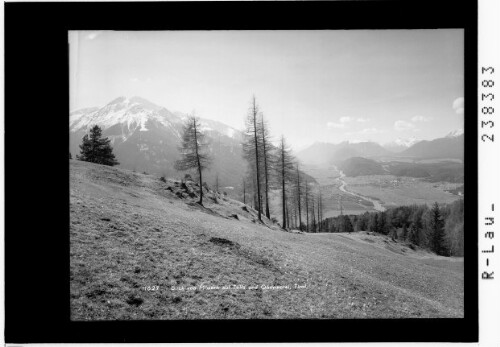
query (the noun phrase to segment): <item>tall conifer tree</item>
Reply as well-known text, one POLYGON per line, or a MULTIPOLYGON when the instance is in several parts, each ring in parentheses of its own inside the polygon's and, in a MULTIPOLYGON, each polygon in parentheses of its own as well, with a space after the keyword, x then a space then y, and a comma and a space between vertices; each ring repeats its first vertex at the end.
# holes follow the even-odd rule
POLYGON ((277 150, 276 171, 282 192, 281 196, 282 200, 282 228, 285 229, 289 226, 289 212, 287 201, 287 184, 291 181, 293 173, 293 161, 294 159, 289 148, 286 143, 285 138, 282 136, 277 150))
POLYGON ((262 157, 264 166, 263 171, 265 182, 265 190, 264 194, 266 206, 266 210, 265 211, 266 217, 270 219, 269 195, 270 183, 269 181, 270 177, 270 168, 272 160, 271 157, 271 148, 270 137, 267 123, 265 122, 263 114, 261 113, 260 131, 262 144, 262 157))
POLYGON ((436 254, 441 255, 446 255, 445 236, 444 221, 443 221, 438 203, 435 202, 431 211, 431 219, 430 221, 432 233, 431 239, 432 245, 432 249, 436 254))
POLYGON ((262 222, 261 213, 262 215, 261 182, 261 175, 262 175, 260 163, 261 142, 259 120, 258 121, 259 110, 255 96, 253 96, 246 120, 246 140, 243 145, 243 149, 246 157, 252 167, 255 183, 255 196, 256 208, 258 212, 258 219, 262 222))
POLYGON ((185 171, 193 169, 197 170, 198 174, 200 191, 199 204, 203 206, 203 181, 202 176, 203 170, 207 169, 210 164, 211 159, 207 153, 208 144, 207 143, 204 135, 200 130, 200 124, 198 119, 194 116, 189 116, 184 126, 181 146, 179 149, 181 153, 181 158, 175 164, 175 168, 180 171, 185 171))
POLYGON ((112 166, 120 164, 115 158, 115 156, 112 151, 112 148, 110 144, 110 140, 107 138, 102 138, 102 129, 96 125, 91 128, 90 132, 90 136, 87 134, 83 137, 81 146, 79 146, 81 151, 80 155, 76 155, 78 160, 90 162, 105 165, 112 166))

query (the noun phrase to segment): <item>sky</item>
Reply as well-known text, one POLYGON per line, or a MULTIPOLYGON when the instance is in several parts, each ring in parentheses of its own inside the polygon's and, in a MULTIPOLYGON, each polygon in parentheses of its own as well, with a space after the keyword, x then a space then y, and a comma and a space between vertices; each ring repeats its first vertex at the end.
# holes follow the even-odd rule
POLYGON ((301 149, 315 142, 370 141, 385 143, 398 139, 416 138, 421 140, 442 137, 454 130, 463 128, 464 56, 463 29, 427 29, 423 30, 328 30, 306 31, 82 31, 69 33, 70 51, 70 110, 96 106, 103 106, 119 96, 140 96, 172 111, 189 112, 195 111, 198 116, 220 121, 238 129, 244 129, 244 122, 253 94, 269 124, 271 133, 276 139, 283 134, 294 149, 301 149))

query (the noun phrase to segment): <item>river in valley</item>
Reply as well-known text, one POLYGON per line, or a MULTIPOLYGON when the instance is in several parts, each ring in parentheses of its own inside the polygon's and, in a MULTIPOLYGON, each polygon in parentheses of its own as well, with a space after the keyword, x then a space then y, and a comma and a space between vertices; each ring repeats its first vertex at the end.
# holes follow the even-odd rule
POLYGON ((349 194, 360 199, 368 201, 372 203, 374 207, 374 209, 381 212, 386 210, 384 206, 379 201, 350 191, 346 189, 347 184, 344 179, 345 175, 342 171, 335 167, 335 169, 339 172, 340 176, 335 179, 340 183, 339 190, 347 194, 349 194))

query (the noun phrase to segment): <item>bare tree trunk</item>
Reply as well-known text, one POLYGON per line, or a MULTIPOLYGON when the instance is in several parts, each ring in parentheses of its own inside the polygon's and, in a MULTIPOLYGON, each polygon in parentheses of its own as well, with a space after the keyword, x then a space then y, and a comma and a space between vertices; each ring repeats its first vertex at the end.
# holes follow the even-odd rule
POLYGON ((321 228, 322 224, 321 226, 321 218, 320 214, 321 204, 320 198, 321 200, 321 191, 318 196, 318 207, 317 211, 318 217, 318 230, 320 233, 322 229, 321 228))
POLYGON ((266 131, 263 116, 262 114, 261 124, 262 128, 262 138, 263 148, 264 164, 265 186, 265 195, 266 209, 265 213, 267 218, 270 219, 269 199, 268 194, 269 187, 268 178, 268 166, 267 157, 266 136, 266 131))
POLYGON ((314 196, 311 200, 312 214, 312 231, 315 232, 316 232, 316 222, 315 213, 314 196))
POLYGON ((257 191, 257 200, 258 214, 258 218, 262 223, 261 212, 261 204, 260 181, 259 158, 258 140, 257 133, 257 108, 256 103, 255 96, 253 96, 253 108, 252 112, 254 129, 255 154, 256 162, 256 169, 257 191))
POLYGON ((297 196, 298 208, 299 226, 299 230, 303 229, 302 228, 301 215, 301 205, 300 182, 300 177, 298 165, 297 163, 297 196))
POLYGON ((281 149, 282 169, 281 175, 282 185, 282 210, 283 217, 282 215, 283 223, 283 229, 286 229, 287 224, 286 221, 286 200, 285 179, 285 155, 284 140, 283 138, 281 139, 282 143, 281 149))
POLYGON ((292 224, 292 228, 295 229, 296 229, 297 223, 297 209, 296 204, 293 205, 292 216, 291 222, 292 224))
POLYGON ((309 200, 308 193, 308 183, 306 178, 305 185, 305 196, 306 214, 306 232, 309 232, 309 205, 308 198, 309 200))
POLYGON ((290 227, 290 207, 288 205, 288 200, 285 205, 286 209, 286 225, 287 225, 289 229, 290 227))
POLYGON ((246 184, 244 180, 243 183, 243 202, 246 206, 246 184))
POLYGON ((323 204, 321 191, 319 195, 320 201, 319 200, 320 204, 319 206, 320 210, 320 227, 322 231, 324 228, 323 222, 324 224, 323 217, 323 204))
POLYGON ((198 149, 197 130, 196 124, 196 120, 194 119, 193 118, 194 132, 195 138, 197 163, 199 175, 200 196, 199 203, 201 205, 203 205, 202 201, 203 197, 202 172, 201 166, 198 149))

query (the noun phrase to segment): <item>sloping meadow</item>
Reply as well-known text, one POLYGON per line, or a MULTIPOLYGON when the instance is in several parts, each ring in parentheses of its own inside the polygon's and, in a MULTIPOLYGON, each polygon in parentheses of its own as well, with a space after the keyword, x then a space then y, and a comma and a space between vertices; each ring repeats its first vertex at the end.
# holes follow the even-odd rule
POLYGON ((256 210, 207 189, 204 206, 195 204, 199 187, 191 182, 185 183, 120 169, 71 160, 70 211, 71 319, 76 320, 196 319, 365 318, 430 317, 463 317, 463 272, 450 270, 438 261, 427 266, 419 255, 400 254, 359 239, 334 234, 312 235, 285 232, 266 218, 262 224, 256 220, 256 210))

